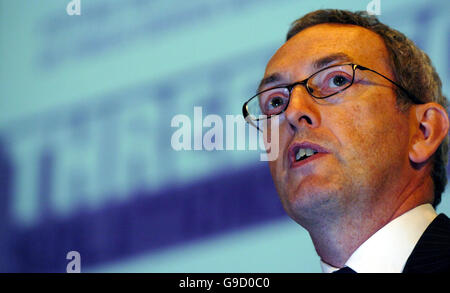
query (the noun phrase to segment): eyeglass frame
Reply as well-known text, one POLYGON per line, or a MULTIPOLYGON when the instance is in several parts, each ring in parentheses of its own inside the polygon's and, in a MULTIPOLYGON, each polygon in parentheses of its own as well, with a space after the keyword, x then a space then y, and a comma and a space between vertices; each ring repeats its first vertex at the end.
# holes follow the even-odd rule
MULTIPOLYGON (((353 85, 356 73, 356 69, 364 71, 370 71, 380 76, 389 81, 399 88, 410 98, 413 103, 418 104, 425 104, 416 97, 399 84, 382 74, 378 72, 367 67, 352 63, 348 63, 344 64, 339 64, 326 67, 312 74, 304 80, 292 83, 287 85, 279 86, 272 87, 261 91, 257 93, 244 103, 242 110, 244 118, 247 122, 247 118, 250 114, 247 109, 247 104, 253 99, 265 92, 276 89, 281 89, 286 88, 289 92, 289 96, 287 104, 281 112, 268 116, 264 119, 269 119, 273 116, 276 116, 281 114, 288 108, 291 98, 292 89, 298 85, 303 85, 308 93, 315 99, 325 99, 344 91, 353 85), (351 82, 348 86, 330 95, 323 97, 317 97, 313 95, 309 88, 307 84, 310 79, 314 76, 323 71, 334 67, 343 66, 347 65, 352 65, 353 74, 351 82)), ((250 120, 254 121, 264 120, 263 119, 255 118, 250 120)), ((256 126, 258 129, 260 128, 256 126)))

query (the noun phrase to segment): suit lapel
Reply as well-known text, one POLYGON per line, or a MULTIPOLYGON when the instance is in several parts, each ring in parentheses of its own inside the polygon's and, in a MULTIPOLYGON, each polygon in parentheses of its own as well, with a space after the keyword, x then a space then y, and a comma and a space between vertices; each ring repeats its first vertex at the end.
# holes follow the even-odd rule
POLYGON ((417 273, 450 272, 450 219, 444 214, 439 214, 427 228, 416 245, 406 263, 403 272, 406 273, 417 273))

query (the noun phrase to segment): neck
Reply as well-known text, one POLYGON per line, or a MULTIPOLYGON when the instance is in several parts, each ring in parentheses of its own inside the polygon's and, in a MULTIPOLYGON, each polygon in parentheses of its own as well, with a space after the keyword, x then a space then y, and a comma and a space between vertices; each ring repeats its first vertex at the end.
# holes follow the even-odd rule
POLYGON ((396 200, 385 200, 372 203, 364 208, 353 208, 342 213, 342 216, 335 217, 331 220, 326 217, 322 217, 313 224, 306 227, 309 232, 317 252, 323 261, 335 267, 343 267, 348 259, 356 249, 377 231, 394 219, 408 211, 422 204, 431 203, 433 199, 433 184, 431 178, 428 177, 415 184, 409 184, 398 193, 391 193, 387 198, 396 200))

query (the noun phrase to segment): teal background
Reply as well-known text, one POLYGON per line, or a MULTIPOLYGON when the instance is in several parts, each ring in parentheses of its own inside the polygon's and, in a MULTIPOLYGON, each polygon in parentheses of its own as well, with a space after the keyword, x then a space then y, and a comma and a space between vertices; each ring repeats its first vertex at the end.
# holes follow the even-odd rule
MULTIPOLYGON (((206 1, 81 0, 81 16, 67 16, 66 11, 67 0, 6 1, 0 0, 0 142, 15 176, 9 178, 3 170, 3 198, 1 202, 3 243, 0 247, 4 271, 65 271, 65 254, 51 256, 55 265, 60 258, 61 265, 41 269, 40 262, 46 262, 46 258, 33 259, 35 238, 26 238, 40 229, 52 230, 54 223, 73 223, 80 212, 95 215, 112 205, 118 209, 134 200, 135 191, 146 190, 146 198, 156 194, 170 201, 172 187, 186 188, 186 196, 196 196, 187 186, 207 181, 215 174, 265 168, 256 151, 175 152, 170 148, 171 118, 178 113, 193 116, 193 106, 203 106, 203 114, 240 115, 242 103, 252 94, 263 73, 266 62, 283 42, 290 23, 309 11, 322 8, 364 10, 369 1, 292 1, 288 0, 206 1)), ((147 249, 145 245, 129 254, 125 248, 120 256, 108 255, 95 261, 81 251, 82 272, 320 272, 319 260, 307 232, 284 215, 240 225, 234 228, 147 249)), ((450 5, 448 1, 382 1, 380 19, 410 37, 429 54, 444 84, 444 91, 448 96, 450 76, 450 26, 449 19, 450 5)), ((61 240, 55 231, 53 240, 48 240, 39 249, 51 255, 50 242, 57 248, 61 240)), ((450 199, 447 190, 437 211, 450 214, 450 199)), ((137 225, 125 225, 119 230, 110 230, 125 239, 128 234, 123 232, 137 225)), ((70 230, 73 237, 83 239, 83 232, 70 230)), ((99 251, 115 245, 115 242, 98 245, 99 251)), ((147 224, 140 221, 138 229, 145 231, 147 224)), ((91 242, 80 240, 88 251, 91 242)), ((84 250, 73 244, 72 250, 84 250)), ((214 213, 206 205, 201 208, 214 213)), ((187 213, 182 221, 190 221, 187 213)))

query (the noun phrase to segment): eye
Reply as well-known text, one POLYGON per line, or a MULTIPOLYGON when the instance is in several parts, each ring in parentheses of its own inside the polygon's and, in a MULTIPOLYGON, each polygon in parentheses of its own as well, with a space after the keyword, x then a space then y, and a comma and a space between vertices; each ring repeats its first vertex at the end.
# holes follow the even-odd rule
POLYGON ((328 68, 322 70, 311 76, 306 85, 308 92, 312 95, 317 98, 327 98, 346 89, 352 84, 353 80, 354 72, 351 65, 340 65, 332 66, 328 68))
POLYGON ((274 97, 269 100, 269 108, 277 108, 283 105, 284 104, 284 100, 280 97, 274 97))
POLYGON ((268 99, 267 100, 265 104, 264 111, 266 115, 274 115, 279 113, 283 110, 285 105, 288 102, 288 98, 283 96, 273 96, 268 99))
POLYGON ((328 87, 332 88, 341 87, 342 87, 351 82, 351 79, 341 74, 337 75, 336 75, 330 78, 328 82, 328 87))

